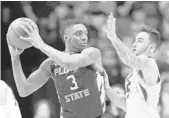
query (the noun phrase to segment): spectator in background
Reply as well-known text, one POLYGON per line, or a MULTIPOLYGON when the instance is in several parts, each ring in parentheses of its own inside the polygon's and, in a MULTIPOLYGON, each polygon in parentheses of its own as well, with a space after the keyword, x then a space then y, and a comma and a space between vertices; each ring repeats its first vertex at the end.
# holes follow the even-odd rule
POLYGON ((162 16, 163 16, 161 28, 162 38, 164 38, 165 41, 169 41, 169 1, 160 1, 158 5, 159 5, 159 9, 162 16))
POLYGON ((145 24, 146 20, 146 16, 147 18, 146 13, 144 10, 145 9, 139 8, 135 10, 132 12, 132 22, 131 27, 133 32, 133 36, 135 36, 138 31, 138 27, 143 24, 145 24))
POLYGON ((47 100, 41 100, 39 101, 38 101, 35 107, 35 111, 34 109, 35 113, 34 118, 51 118, 51 109, 50 105, 47 100))
MULTIPOLYGON (((168 103, 169 97, 169 80, 166 80, 163 82, 161 95, 162 101, 161 99, 162 103, 162 110, 161 108, 162 113, 162 117, 160 118, 169 118, 169 101, 168 103)), ((169 76, 168 77, 169 79, 169 76)))
POLYGON ((45 41, 49 44, 53 43, 54 40, 52 39, 55 38, 56 40, 56 35, 59 34, 55 32, 57 31, 56 28, 57 24, 55 23, 57 23, 56 14, 54 12, 55 7, 57 7, 58 3, 56 2, 52 3, 54 2, 43 1, 43 2, 36 1, 30 2, 32 1, 24 1, 22 2, 21 2, 23 10, 24 14, 25 12, 26 17, 27 17, 33 20, 38 24, 40 31, 40 33, 45 41), (51 5, 54 4, 55 6, 51 5), (54 34, 53 32, 54 29, 54 34))
POLYGON ((1 11, 2 15, 1 28, 1 40, 2 46, 1 44, 1 49, 3 49, 2 53, 1 54, 1 58, 2 62, 6 62, 7 63, 2 63, 2 69, 4 69, 4 67, 9 67, 10 63, 10 58, 8 57, 10 57, 9 53, 5 53, 9 51, 8 50, 6 43, 6 33, 8 29, 9 24, 15 19, 21 17, 25 17, 25 16, 22 10, 21 11, 22 7, 20 3, 20 2, 11 1, 7 1, 5 2, 1 2, 1 11))
MULTIPOLYGON (((132 8, 134 3, 136 2, 134 1, 125 1, 125 2, 121 4, 123 5, 120 5, 117 9, 117 13, 121 16, 125 16, 129 15, 130 12, 132 8)), ((111 12, 112 12, 112 11, 111 10, 111 12)), ((114 12, 113 11, 113 13, 114 13, 114 12)))
POLYGON ((159 29, 160 24, 160 20, 159 17, 155 16, 147 16, 146 23, 147 25, 153 28, 158 29, 159 29))

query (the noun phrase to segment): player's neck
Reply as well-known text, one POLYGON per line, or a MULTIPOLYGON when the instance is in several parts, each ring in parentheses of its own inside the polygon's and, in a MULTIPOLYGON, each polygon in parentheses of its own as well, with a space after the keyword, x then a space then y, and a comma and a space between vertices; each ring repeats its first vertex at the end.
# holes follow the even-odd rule
POLYGON ((72 46, 68 45, 67 47, 66 45, 65 52, 71 54, 75 53, 79 53, 79 49, 76 48, 72 46))
POLYGON ((70 54, 72 54, 75 53, 66 48, 64 52, 70 54))
POLYGON ((65 52, 69 54, 73 54, 77 52, 77 50, 73 48, 67 48, 66 47, 65 52))
POLYGON ((144 53, 144 55, 148 56, 146 57, 154 58, 154 52, 147 52, 149 53, 144 53))

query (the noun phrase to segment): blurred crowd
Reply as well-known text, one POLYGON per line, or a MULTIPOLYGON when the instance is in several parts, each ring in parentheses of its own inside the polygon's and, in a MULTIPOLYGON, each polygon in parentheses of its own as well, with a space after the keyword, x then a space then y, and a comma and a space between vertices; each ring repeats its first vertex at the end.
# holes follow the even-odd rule
MULTIPOLYGON (((41 110, 36 110, 32 109, 35 103, 42 99, 49 99, 50 95, 52 98, 52 93, 47 92, 54 88, 54 86, 51 87, 52 82, 50 82, 37 92, 29 97, 24 99, 19 97, 16 88, 13 78, 11 67, 10 57, 7 46, 6 41, 6 34, 9 24, 15 19, 21 17, 27 17, 35 21, 38 25, 40 32, 40 34, 44 41, 55 48, 64 51, 64 45, 61 39, 59 32, 61 25, 65 20, 75 18, 83 20, 86 24, 89 31, 89 46, 97 47, 101 50, 102 54, 102 59, 104 67, 106 70, 110 79, 110 83, 119 93, 124 94, 124 78, 128 75, 129 70, 121 61, 117 55, 113 47, 107 38, 103 30, 108 16, 112 11, 116 18, 117 18, 116 23, 117 34, 120 39, 130 48, 131 48, 135 36, 138 30, 138 28, 141 24, 145 24, 154 28, 160 31, 162 41, 160 46, 156 54, 156 59, 160 70, 162 82, 162 90, 160 99, 159 110, 162 118, 169 118, 169 102, 167 101, 169 98, 169 2, 165 1, 165 2, 160 1, 146 2, 125 1, 111 2, 102 1, 100 2, 91 2, 87 1, 83 2, 63 1, 61 2, 57 1, 36 1, 30 2, 32 1, 13 2, 1 2, 2 17, 1 22, 2 59, 2 79, 4 80, 12 87, 21 107, 21 110, 25 118, 30 117, 38 118, 39 112, 41 110), (26 108, 24 106, 24 100, 28 100, 26 108), (33 115, 29 115, 30 112, 33 115)), ((33 71, 38 68, 39 64, 47 57, 38 50, 34 48, 30 48, 23 53, 21 57, 24 71, 27 76, 33 71)), ((115 106, 107 99, 107 118, 124 118, 125 113, 115 106)), ((53 118, 53 116, 59 116, 59 108, 53 105, 51 104, 42 104, 42 109, 48 109, 47 115, 48 116, 44 118, 53 118), (53 110, 46 108, 46 105, 49 105, 53 110)), ((58 104, 57 98, 55 99, 50 98, 51 102, 54 102, 58 104)), ((55 90, 52 91, 54 94, 55 90)))

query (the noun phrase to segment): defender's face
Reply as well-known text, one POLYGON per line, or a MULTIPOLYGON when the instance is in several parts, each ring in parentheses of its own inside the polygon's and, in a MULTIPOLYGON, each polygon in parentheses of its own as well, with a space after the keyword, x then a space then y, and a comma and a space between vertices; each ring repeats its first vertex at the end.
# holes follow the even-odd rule
POLYGON ((137 34, 135 41, 133 44, 133 50, 134 54, 139 55, 145 53, 150 43, 149 36, 150 35, 146 32, 141 32, 137 34))
POLYGON ((86 48, 88 41, 88 35, 87 37, 88 33, 87 28, 82 24, 78 24, 74 25, 71 29, 70 27, 69 39, 70 37, 69 44, 70 45, 75 48, 79 50, 80 51, 84 49, 85 48, 86 48))

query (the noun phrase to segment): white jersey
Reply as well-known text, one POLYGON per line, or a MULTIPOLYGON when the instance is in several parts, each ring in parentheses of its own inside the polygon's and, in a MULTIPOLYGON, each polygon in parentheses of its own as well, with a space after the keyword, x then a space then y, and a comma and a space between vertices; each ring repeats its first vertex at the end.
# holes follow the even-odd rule
POLYGON ((158 113, 157 107, 159 100, 160 93, 161 87, 161 83, 160 78, 159 76, 159 80, 157 84, 152 86, 147 86, 141 78, 137 71, 133 69, 133 70, 129 75, 126 80, 125 84, 126 92, 126 101, 127 105, 126 116, 125 118, 160 118, 159 114, 158 113))
POLYGON ((22 118, 18 104, 15 98, 11 89, 4 81, 0 80, 0 118, 22 118))

